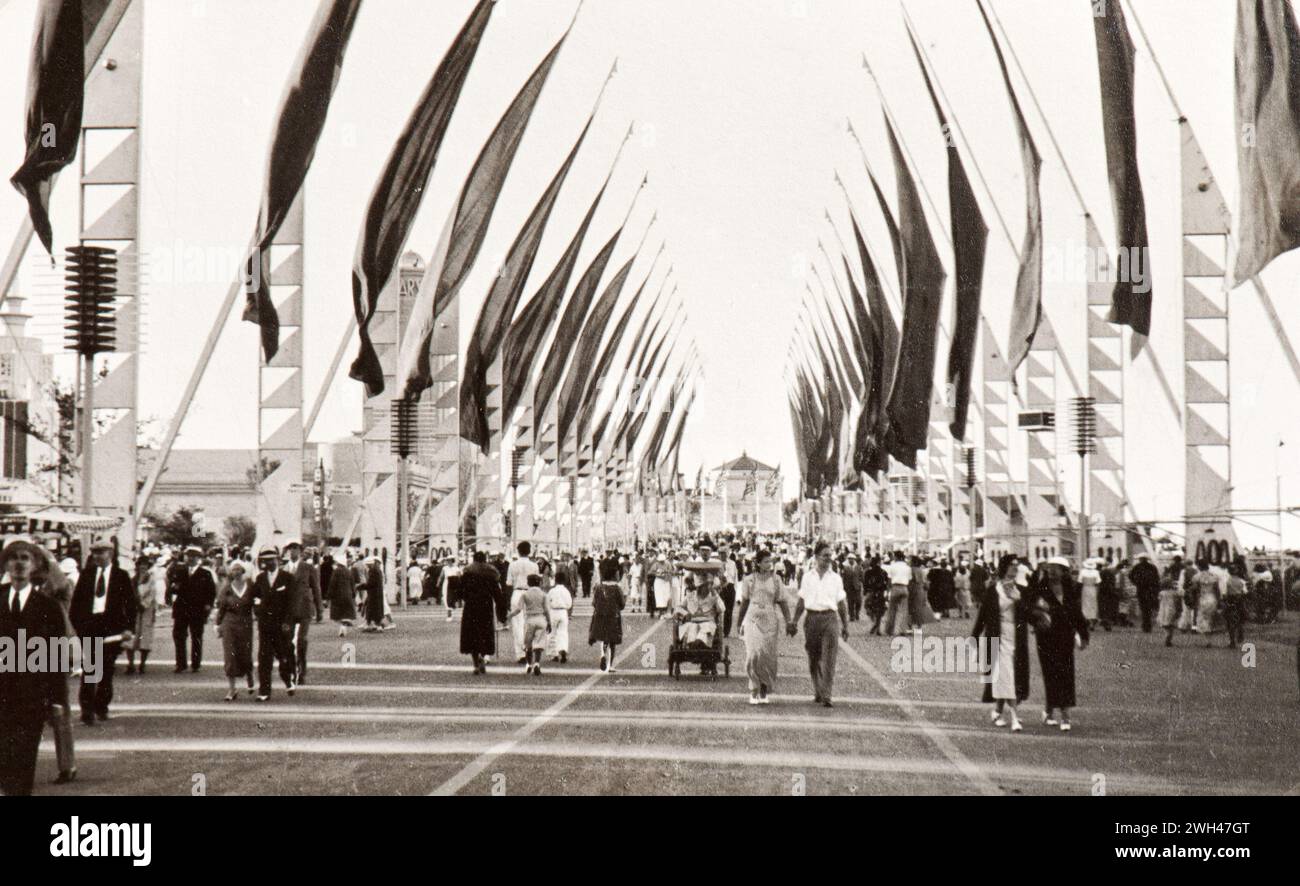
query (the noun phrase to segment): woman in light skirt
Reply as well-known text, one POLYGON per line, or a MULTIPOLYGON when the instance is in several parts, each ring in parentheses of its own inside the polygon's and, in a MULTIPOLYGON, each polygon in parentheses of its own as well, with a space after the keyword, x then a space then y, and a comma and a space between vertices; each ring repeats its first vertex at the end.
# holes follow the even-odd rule
POLYGON ((744 579, 740 587, 738 621, 740 625, 740 634, 746 645, 746 667, 749 684, 751 705, 769 704, 769 692, 773 690, 778 673, 778 642, 781 631, 789 624, 791 617, 782 582, 774 573, 771 551, 760 549, 755 556, 755 572, 744 579), (776 622, 778 608, 784 619, 783 625, 776 622))
POLYGON ((1029 696, 1028 629, 1029 594, 1017 585, 1018 561, 1014 555, 1004 555, 998 563, 998 580, 989 585, 980 601, 971 636, 987 644, 992 665, 991 675, 984 675, 983 702, 995 704, 990 716, 995 727, 1007 726, 1009 712, 1011 732, 1020 732, 1023 728, 1017 714, 1017 704, 1029 696))
POLYGON ((143 558, 136 574, 135 582, 138 602, 134 637, 131 643, 124 646, 127 659, 126 674, 137 673, 136 655, 139 654, 138 673, 143 674, 151 651, 155 625, 156 609, 160 598, 165 592, 165 571, 153 568, 152 561, 143 558))

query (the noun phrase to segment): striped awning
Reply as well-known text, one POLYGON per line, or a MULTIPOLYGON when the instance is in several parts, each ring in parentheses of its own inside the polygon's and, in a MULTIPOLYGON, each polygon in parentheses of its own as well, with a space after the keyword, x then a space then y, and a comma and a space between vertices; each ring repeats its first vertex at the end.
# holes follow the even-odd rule
POLYGON ((122 518, 85 514, 53 509, 43 509, 38 511, 0 516, 0 532, 11 534, 58 532, 70 534, 113 530, 119 527, 123 522, 122 518))

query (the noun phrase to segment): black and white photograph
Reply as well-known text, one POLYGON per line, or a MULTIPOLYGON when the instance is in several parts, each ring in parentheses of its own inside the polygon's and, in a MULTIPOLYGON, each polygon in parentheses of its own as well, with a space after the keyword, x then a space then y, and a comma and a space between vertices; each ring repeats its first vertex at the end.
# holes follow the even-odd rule
MULTIPOLYGON (((1098 815, 1098 797, 1160 798, 1157 816, 1108 814, 1090 845, 1110 859, 1169 845, 1229 876, 1268 813, 1194 814, 1178 802, 1300 796, 1300 29, 1293 0, 0 0, 0 249, 0 796, 37 796, 57 823, 32 851, 43 859, 147 852, 144 831, 108 846, 112 808, 165 827, 157 797, 1029 797, 1098 815)), ((954 814, 957 856, 982 843, 1009 811, 981 799, 954 814)))

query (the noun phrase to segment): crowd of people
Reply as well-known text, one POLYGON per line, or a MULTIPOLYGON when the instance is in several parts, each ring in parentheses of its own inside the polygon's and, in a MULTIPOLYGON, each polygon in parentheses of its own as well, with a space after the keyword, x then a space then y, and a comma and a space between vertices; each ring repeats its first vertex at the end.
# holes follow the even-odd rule
MULTIPOLYGON (((477 549, 462 558, 444 547, 413 561, 398 575, 385 550, 316 550, 296 540, 257 549, 144 546, 131 562, 108 540, 95 541, 84 563, 76 549, 60 561, 45 546, 18 538, 0 550, 0 634, 96 639, 104 644, 103 677, 93 683, 80 674, 80 718, 85 727, 110 719, 114 664, 124 654, 127 674, 147 673, 159 608, 170 607, 176 674, 197 673, 203 668, 204 628, 211 621, 221 642, 228 703, 246 693, 262 703, 272 699, 274 670, 290 697, 308 680, 309 631, 328 617, 343 637, 356 624, 375 634, 395 629, 394 605, 444 606, 448 622, 460 615, 460 652, 471 657, 474 676, 487 674, 489 661, 513 658, 530 676, 541 676, 543 662, 568 664, 575 600, 591 600, 587 643, 598 650, 600 671, 617 672, 625 615, 672 621, 674 646, 707 653, 735 634, 743 640, 750 705, 770 704, 777 684, 780 633, 795 637, 802 622, 814 703, 831 708, 838 646, 861 621, 867 637, 903 638, 942 620, 970 620, 969 636, 995 650, 981 681, 992 724, 1021 732, 1018 706, 1030 697, 1030 637, 1033 633, 1043 691, 1042 724, 1069 732, 1076 702, 1075 658, 1096 630, 1162 628, 1166 647, 1180 634, 1240 648, 1248 621, 1270 621, 1283 606, 1282 589, 1300 590, 1300 557, 1280 571, 1239 559, 1225 566, 1173 558, 1162 569, 1145 553, 1134 564, 1088 559, 1076 568, 1059 556, 1036 563, 1008 554, 988 563, 980 552, 925 557, 897 551, 884 556, 789 536, 749 534, 660 539, 625 550, 536 552, 528 541, 519 544, 514 559, 477 549), (509 627, 509 642, 499 641, 498 629, 509 627)), ((76 778, 67 675, 22 677, 3 671, 0 690, 0 793, 30 793, 36 750, 45 725, 53 728, 60 783, 76 778)), ((706 654, 689 659, 716 676, 717 660, 706 654)))

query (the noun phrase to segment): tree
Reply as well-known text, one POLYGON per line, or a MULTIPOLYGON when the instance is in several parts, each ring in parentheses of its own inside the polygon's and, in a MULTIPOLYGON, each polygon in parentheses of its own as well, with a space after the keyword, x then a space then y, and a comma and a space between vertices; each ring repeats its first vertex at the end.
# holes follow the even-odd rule
POLYGON ((256 539, 256 522, 251 518, 242 515, 226 517, 223 523, 224 534, 228 544, 233 546, 248 547, 253 545, 256 539))
POLYGON ((189 544, 206 542, 212 540, 213 534, 196 525, 195 516, 201 509, 187 506, 179 508, 169 515, 147 514, 145 518, 152 523, 158 540, 164 544, 181 546, 189 544))

